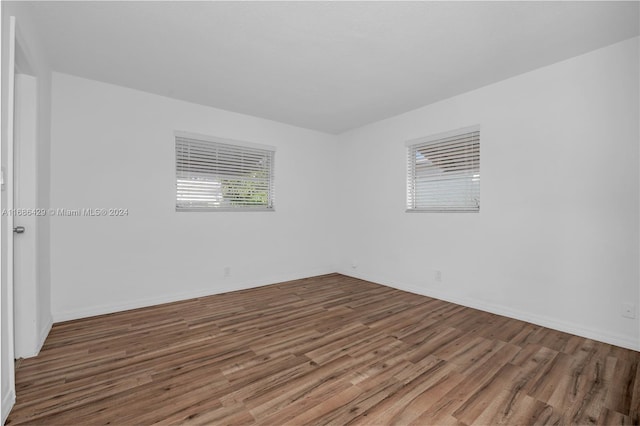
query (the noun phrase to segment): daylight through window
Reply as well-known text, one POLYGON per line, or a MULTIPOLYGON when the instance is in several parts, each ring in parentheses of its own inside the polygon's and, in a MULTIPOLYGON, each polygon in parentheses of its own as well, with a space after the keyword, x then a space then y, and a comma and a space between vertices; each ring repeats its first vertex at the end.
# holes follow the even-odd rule
POLYGON ((176 132, 175 140, 176 158, 176 211, 197 211, 208 210, 212 211, 231 210, 272 211, 274 207, 274 196, 273 173, 275 148, 251 143, 227 140, 204 136, 195 136, 176 132))
POLYGON ((442 212, 478 212, 480 208, 480 131, 478 126, 449 133, 407 142, 408 159, 407 168, 407 211, 442 212))

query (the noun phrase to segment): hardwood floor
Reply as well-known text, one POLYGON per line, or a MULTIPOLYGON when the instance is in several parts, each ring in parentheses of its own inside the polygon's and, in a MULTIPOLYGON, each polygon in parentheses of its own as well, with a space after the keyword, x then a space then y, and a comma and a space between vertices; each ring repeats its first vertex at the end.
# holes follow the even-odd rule
POLYGON ((404 425, 489 424, 638 424, 640 417, 640 353, 453 304, 334 274, 119 313, 55 324, 39 357, 23 360, 16 373, 17 402, 6 424, 221 424, 305 425, 310 424, 400 424, 404 425))

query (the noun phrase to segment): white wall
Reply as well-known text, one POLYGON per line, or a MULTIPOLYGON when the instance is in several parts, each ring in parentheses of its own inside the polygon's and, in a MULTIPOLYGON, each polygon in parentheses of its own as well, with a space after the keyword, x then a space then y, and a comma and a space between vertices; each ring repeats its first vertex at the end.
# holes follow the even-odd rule
MULTIPOLYGON (((2 148, 3 156, 2 163, 6 166, 7 138, 7 117, 8 107, 7 100, 9 55, 8 44, 9 16, 16 16, 18 54, 17 63, 21 68, 21 72, 29 73, 36 79, 37 103, 35 137, 35 160, 38 166, 35 177, 36 193, 36 208, 48 208, 49 194, 49 154, 51 115, 51 70, 45 52, 41 45, 37 29, 31 19, 28 5, 17 2, 2 2, 2 148)), ((35 236, 36 245, 35 252, 31 253, 32 263, 36 265, 35 280, 31 289, 32 302, 26 315, 29 321, 35 321, 36 326, 33 332, 37 332, 37 337, 32 335, 40 345, 44 340, 52 323, 50 306, 49 255, 49 220, 46 216, 37 219, 30 233, 35 236)), ((8 289, 11 284, 7 278, 6 236, 13 236, 3 231, 1 264, 2 276, 2 319, 1 383, 2 401, 2 421, 7 417, 15 396, 11 378, 12 373, 13 355, 8 349, 8 340, 13 338, 8 327, 9 323, 7 315, 10 302, 7 297, 8 289)), ((7 201, 3 192, 3 207, 7 201)), ((7 225, 3 218, 3 227, 7 225)), ((40 348, 33 348, 36 353, 40 348)))
POLYGON ((342 216, 340 272, 403 289, 448 300, 640 350, 639 322, 621 317, 621 303, 639 301, 639 111, 639 38, 635 38, 340 135, 339 167, 342 181, 339 203, 342 216), (481 212, 477 214, 429 214, 405 213, 405 141, 474 124, 481 124, 481 212), (442 271, 442 283, 435 282, 435 270, 442 271))
POLYGON ((51 219, 52 257, 52 310, 56 321, 69 319, 332 272, 336 270, 334 209, 336 182, 332 167, 335 162, 335 137, 330 135, 58 73, 53 73, 52 180, 51 204, 53 208, 127 208, 128 217, 55 217, 51 219), (175 212, 175 173, 174 130, 184 131, 271 145, 277 148, 275 160, 275 212, 175 212), (231 277, 224 278, 224 269, 231 267, 231 277))

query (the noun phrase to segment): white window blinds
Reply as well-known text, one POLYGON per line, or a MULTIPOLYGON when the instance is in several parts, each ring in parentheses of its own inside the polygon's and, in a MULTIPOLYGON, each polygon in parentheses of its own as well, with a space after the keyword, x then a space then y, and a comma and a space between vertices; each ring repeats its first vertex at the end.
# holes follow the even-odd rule
POLYGON ((195 136, 176 132, 175 138, 176 160, 176 211, 261 210, 273 210, 274 204, 273 168, 275 148, 203 136, 195 136))
POLYGON ((478 212, 480 207, 480 132, 478 126, 432 137, 407 142, 408 157, 407 172, 407 211, 446 212, 478 212))

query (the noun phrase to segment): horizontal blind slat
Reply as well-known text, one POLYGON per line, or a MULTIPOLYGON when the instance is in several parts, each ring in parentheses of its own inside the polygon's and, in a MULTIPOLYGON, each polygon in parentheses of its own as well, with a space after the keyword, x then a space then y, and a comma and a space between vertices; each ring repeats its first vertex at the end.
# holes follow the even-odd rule
POLYGON ((480 131, 473 131, 444 138, 416 143, 407 147, 407 209, 418 211, 479 211, 480 189, 480 131))
POLYGON ((176 136, 176 208, 195 209, 263 208, 272 209, 274 194, 273 177, 274 151, 207 140, 201 140, 176 136))

